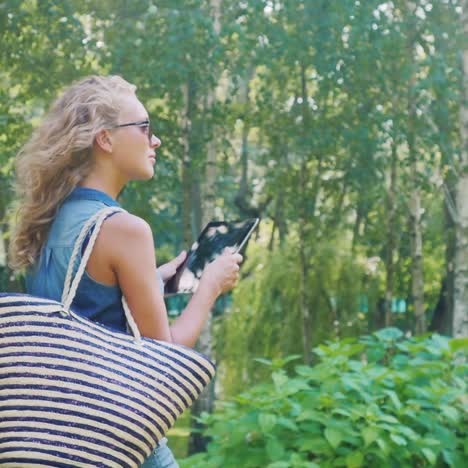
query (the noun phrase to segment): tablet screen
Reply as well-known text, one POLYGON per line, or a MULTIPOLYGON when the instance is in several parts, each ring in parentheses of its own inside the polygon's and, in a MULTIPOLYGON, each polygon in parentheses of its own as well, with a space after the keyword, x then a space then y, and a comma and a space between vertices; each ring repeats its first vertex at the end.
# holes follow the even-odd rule
POLYGON ((176 274, 172 279, 168 281, 165 287, 165 294, 192 293, 197 289, 200 278, 206 265, 211 262, 224 251, 225 247, 231 247, 236 252, 242 249, 258 222, 258 218, 253 218, 242 221, 230 222, 221 221, 215 222, 210 222, 204 229, 197 240, 192 246, 185 261, 178 269, 176 274))

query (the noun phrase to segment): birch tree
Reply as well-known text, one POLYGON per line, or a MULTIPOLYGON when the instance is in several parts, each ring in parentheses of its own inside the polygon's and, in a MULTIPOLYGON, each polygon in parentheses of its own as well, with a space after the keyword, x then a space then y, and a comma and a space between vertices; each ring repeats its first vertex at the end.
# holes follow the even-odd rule
MULTIPOLYGON (((202 217, 201 221, 203 226, 214 219, 215 215, 216 187, 216 154, 217 146, 216 131, 213 131, 212 124, 210 129, 211 137, 207 144, 207 153, 205 165, 204 180, 202 184, 203 191, 202 217)), ((197 420, 203 412, 212 413, 215 397, 215 391, 214 382, 211 382, 195 402, 192 408, 191 417, 191 426, 200 430, 200 425, 197 420)), ((196 346, 197 350, 207 356, 212 357, 213 353, 213 341, 212 318, 211 313, 204 325, 196 346)), ((213 20, 213 32, 216 40, 219 36, 221 31, 221 0, 210 0, 209 5, 213 20)), ((195 453, 204 451, 208 441, 198 430, 191 433, 189 445, 189 453, 195 453)), ((211 116, 216 98, 216 87, 211 87, 207 90, 205 110, 209 121, 212 122, 211 116)), ((209 63, 212 68, 212 73, 216 74, 217 67, 212 61, 213 50, 211 48, 208 59, 209 63)), ((203 128, 207 128, 206 122, 203 128)))
POLYGON ((415 334, 423 334, 426 330, 424 295, 423 256, 422 212, 423 213, 420 188, 417 143, 417 117, 416 113, 417 101, 417 94, 416 90, 418 65, 418 59, 415 51, 415 47, 419 33, 416 18, 416 2, 407 1, 405 5, 405 20, 407 31, 407 65, 410 77, 408 85, 407 122, 407 143, 410 173, 410 190, 409 203, 411 239, 410 243, 412 262, 411 269, 412 275, 411 286, 415 324, 415 334))
POLYGON ((455 257, 454 302, 453 325, 453 335, 457 337, 468 337, 468 0, 463 0, 462 7, 462 24, 464 41, 462 55, 462 99, 460 112, 461 157, 456 199, 457 205, 456 250, 455 257))

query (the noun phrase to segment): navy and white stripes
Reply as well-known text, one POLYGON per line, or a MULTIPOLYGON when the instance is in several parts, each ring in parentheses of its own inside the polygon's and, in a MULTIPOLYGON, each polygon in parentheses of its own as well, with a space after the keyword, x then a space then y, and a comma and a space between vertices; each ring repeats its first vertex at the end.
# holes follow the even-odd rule
POLYGON ((60 303, 25 295, 0 293, 0 465, 7 467, 137 467, 143 462, 182 412, 191 405, 214 375, 215 369, 212 363, 202 355, 188 348, 148 339, 136 342, 133 337, 114 332, 64 309, 60 303))

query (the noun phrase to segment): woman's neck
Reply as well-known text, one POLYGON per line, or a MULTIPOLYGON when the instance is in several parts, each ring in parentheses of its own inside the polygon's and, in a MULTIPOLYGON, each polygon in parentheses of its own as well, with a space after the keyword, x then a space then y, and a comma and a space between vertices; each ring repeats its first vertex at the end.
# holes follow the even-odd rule
POLYGON ((91 174, 82 181, 79 185, 81 187, 88 188, 100 191, 105 193, 111 197, 116 200, 119 194, 122 190, 126 184, 120 184, 114 183, 110 180, 103 179, 102 177, 96 177, 91 174))

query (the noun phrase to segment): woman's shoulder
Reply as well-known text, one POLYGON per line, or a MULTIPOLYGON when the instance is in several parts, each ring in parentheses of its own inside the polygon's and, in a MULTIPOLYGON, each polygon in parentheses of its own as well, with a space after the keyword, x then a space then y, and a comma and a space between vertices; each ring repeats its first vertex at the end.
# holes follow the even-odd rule
POLYGON ((154 243, 152 231, 150 225, 143 219, 130 213, 123 211, 114 214, 103 223, 99 236, 101 245, 106 246, 105 249, 109 251, 118 251, 122 249, 129 251, 135 251, 154 243))
POLYGON ((146 258, 154 252, 154 244, 152 232, 148 223, 141 218, 127 212, 118 212, 113 215, 103 223, 96 241, 95 250, 100 262, 110 265, 113 270, 119 265, 126 264, 131 264, 139 258, 146 258))
POLYGON ((141 237, 152 233, 150 225, 143 219, 126 211, 122 211, 114 214, 105 221, 101 229, 108 232, 126 236, 136 236, 141 237))

